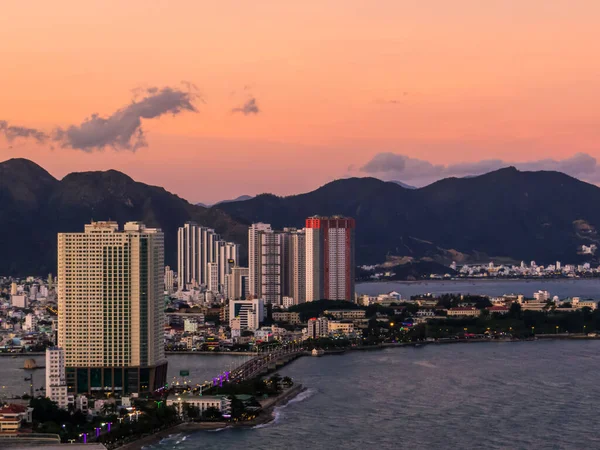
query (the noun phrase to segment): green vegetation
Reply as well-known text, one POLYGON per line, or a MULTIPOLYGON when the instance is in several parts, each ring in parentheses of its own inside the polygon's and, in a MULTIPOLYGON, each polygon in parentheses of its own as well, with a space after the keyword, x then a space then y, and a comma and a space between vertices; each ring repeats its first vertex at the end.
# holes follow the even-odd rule
POLYGON ((64 410, 59 408, 56 403, 47 398, 37 397, 30 400, 30 405, 33 409, 33 423, 32 428, 33 432, 59 434, 63 443, 70 440, 81 441, 81 434, 86 433, 88 437, 88 442, 96 441, 96 428, 100 429, 101 434, 97 441, 105 443, 126 442, 140 436, 172 425, 178 422, 178 417, 174 408, 168 407, 161 403, 143 400, 136 403, 136 408, 140 414, 135 418, 128 417, 125 410, 121 410, 120 414, 116 414, 116 407, 111 404, 105 405, 102 416, 94 416, 90 422, 88 416, 80 411, 64 410), (111 432, 107 433, 109 421, 111 425, 111 432))
POLYGON ((345 309, 343 310, 354 309, 365 309, 354 303, 346 301, 318 300, 320 301, 307 302, 290 307, 288 311, 300 313, 300 317, 301 321, 305 322, 313 317, 318 317, 323 314, 324 311, 328 310, 345 309))

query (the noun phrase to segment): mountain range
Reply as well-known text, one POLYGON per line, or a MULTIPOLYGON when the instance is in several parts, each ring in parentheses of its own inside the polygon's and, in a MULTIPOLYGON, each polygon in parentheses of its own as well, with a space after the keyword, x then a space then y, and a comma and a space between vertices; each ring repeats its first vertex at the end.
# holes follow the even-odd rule
POLYGON ((373 178, 352 178, 333 181, 311 192, 286 197, 264 194, 248 199, 217 204, 210 208, 194 205, 162 188, 137 182, 117 171, 71 173, 59 181, 37 164, 25 159, 11 159, 0 164, 0 275, 43 274, 56 271, 56 233, 79 231, 91 220, 144 221, 147 225, 161 227, 165 234, 165 255, 167 265, 176 266, 176 229, 189 219, 214 228, 225 238, 241 244, 241 263, 247 259, 247 226, 254 221, 269 222, 276 228, 287 226, 302 227, 306 217, 313 215, 344 215, 356 218, 356 259, 358 264, 395 264, 415 261, 456 262, 514 262, 536 260, 539 264, 553 261, 574 262, 595 260, 595 256, 581 253, 582 246, 597 245, 600 240, 597 230, 600 220, 600 188, 558 172, 522 172, 510 167, 472 178, 448 178, 422 188, 406 188, 395 182, 386 182, 373 178))
POLYGON ((356 257, 359 264, 381 263, 386 259, 400 263, 416 260, 432 260, 448 264, 452 261, 463 262, 515 262, 535 260, 540 264, 553 261, 574 262, 593 259, 591 255, 582 255, 581 246, 597 245, 600 239, 597 228, 600 223, 600 210, 596 206, 600 200, 600 188, 558 172, 521 172, 512 166, 476 177, 444 179, 419 189, 405 188, 395 182, 386 182, 373 178, 354 178, 338 180, 309 193, 285 197, 261 195, 243 202, 234 202, 215 206, 235 219, 246 222, 265 221, 278 228, 285 226, 302 226, 305 217, 312 215, 344 215, 356 218, 356 257))
POLYGON ((176 267, 177 228, 190 219, 214 228, 227 239, 243 243, 247 238, 247 228, 234 220, 221 210, 204 208, 194 205, 162 188, 136 182, 126 175, 116 171, 71 173, 58 181, 37 164, 25 159, 11 159, 0 164, 0 275, 19 275, 56 273, 56 253, 57 233, 83 231, 84 225, 92 220, 115 220, 122 226, 125 221, 144 221, 148 226, 161 228, 165 235, 165 254, 166 264, 176 267))

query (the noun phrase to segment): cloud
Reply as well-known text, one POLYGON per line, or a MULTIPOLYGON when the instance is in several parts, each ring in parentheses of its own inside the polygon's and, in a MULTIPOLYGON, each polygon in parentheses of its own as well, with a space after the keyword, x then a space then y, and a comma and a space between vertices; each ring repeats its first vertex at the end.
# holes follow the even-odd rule
POLYGON ((50 136, 44 132, 29 128, 10 126, 4 121, 0 121, 0 129, 9 141, 18 137, 35 139, 39 143, 44 143, 50 139, 64 148, 70 148, 90 152, 111 147, 117 150, 127 150, 134 151, 147 145, 144 132, 142 128, 142 119, 154 119, 166 114, 177 115, 185 111, 198 112, 193 103, 198 96, 193 91, 194 85, 187 84, 188 90, 184 90, 168 87, 160 88, 152 87, 134 92, 134 100, 128 105, 105 117, 95 114, 81 123, 72 125, 65 128, 57 127, 50 136), (140 101, 135 99, 139 94, 144 96, 140 101))
POLYGON ((243 106, 232 109, 233 113, 237 112, 241 112, 245 115, 253 114, 257 114, 261 111, 260 110, 254 97, 251 97, 243 106))
POLYGON ((90 152, 96 150, 101 150, 107 147, 112 147, 118 150, 134 150, 147 145, 142 127, 142 119, 154 119, 166 114, 177 115, 184 111, 198 112, 193 103, 194 96, 191 92, 167 87, 160 89, 151 87, 145 90, 145 96, 141 101, 136 101, 106 117, 94 114, 79 125, 72 125, 64 129, 56 128, 54 139, 59 142, 61 146, 90 152))
POLYGON ((600 181, 600 166, 594 157, 585 153, 578 153, 571 157, 560 160, 550 158, 525 162, 511 162, 498 159, 490 159, 473 162, 464 162, 446 165, 438 164, 400 154, 388 152, 384 152, 375 155, 372 159, 357 170, 363 173, 390 180, 410 181, 416 184, 425 185, 442 178, 453 177, 463 177, 479 175, 505 167, 513 166, 520 170, 531 171, 537 171, 542 170, 563 172, 574 177, 593 182, 600 181))
POLYGON ((7 121, 2 120, 0 123, 0 131, 5 137, 8 142, 11 142, 18 138, 22 138, 29 139, 27 138, 35 139, 39 143, 43 143, 50 137, 42 131, 32 128, 23 127, 19 126, 13 126, 9 125, 7 121))

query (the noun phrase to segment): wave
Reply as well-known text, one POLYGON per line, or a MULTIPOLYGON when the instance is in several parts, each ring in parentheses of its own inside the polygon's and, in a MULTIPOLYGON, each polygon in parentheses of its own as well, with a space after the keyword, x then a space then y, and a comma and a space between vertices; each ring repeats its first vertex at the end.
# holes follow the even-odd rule
POLYGON ((417 361, 413 364, 420 366, 428 368, 432 368, 433 369, 438 367, 428 361, 417 361))
POLYGON ((219 432, 223 431, 229 428, 230 427, 226 426, 225 427, 214 429, 206 430, 206 432, 213 432, 211 433, 219 432))
POLYGON ((267 427, 278 424, 285 417, 283 410, 291 404, 298 403, 308 399, 318 392, 316 390, 311 388, 312 389, 307 389, 301 392, 296 396, 290 400, 284 405, 278 406, 274 408, 272 414, 273 420, 263 424, 256 425, 251 429, 259 429, 267 427))
POLYGON ((276 408, 277 409, 281 408, 282 409, 291 404, 300 402, 305 400, 311 397, 318 392, 314 389, 310 388, 303 391, 286 403, 286 404, 276 408))

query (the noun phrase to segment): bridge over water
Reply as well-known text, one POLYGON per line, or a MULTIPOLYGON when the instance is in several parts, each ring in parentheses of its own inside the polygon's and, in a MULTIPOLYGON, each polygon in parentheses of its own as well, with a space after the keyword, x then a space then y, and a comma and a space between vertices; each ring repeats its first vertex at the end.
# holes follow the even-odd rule
POLYGON ((222 386, 224 382, 240 382, 254 378, 283 366, 298 357, 306 353, 305 347, 295 344, 290 344, 276 348, 259 352, 256 356, 243 363, 230 371, 226 371, 220 374, 212 380, 212 386, 222 386))

